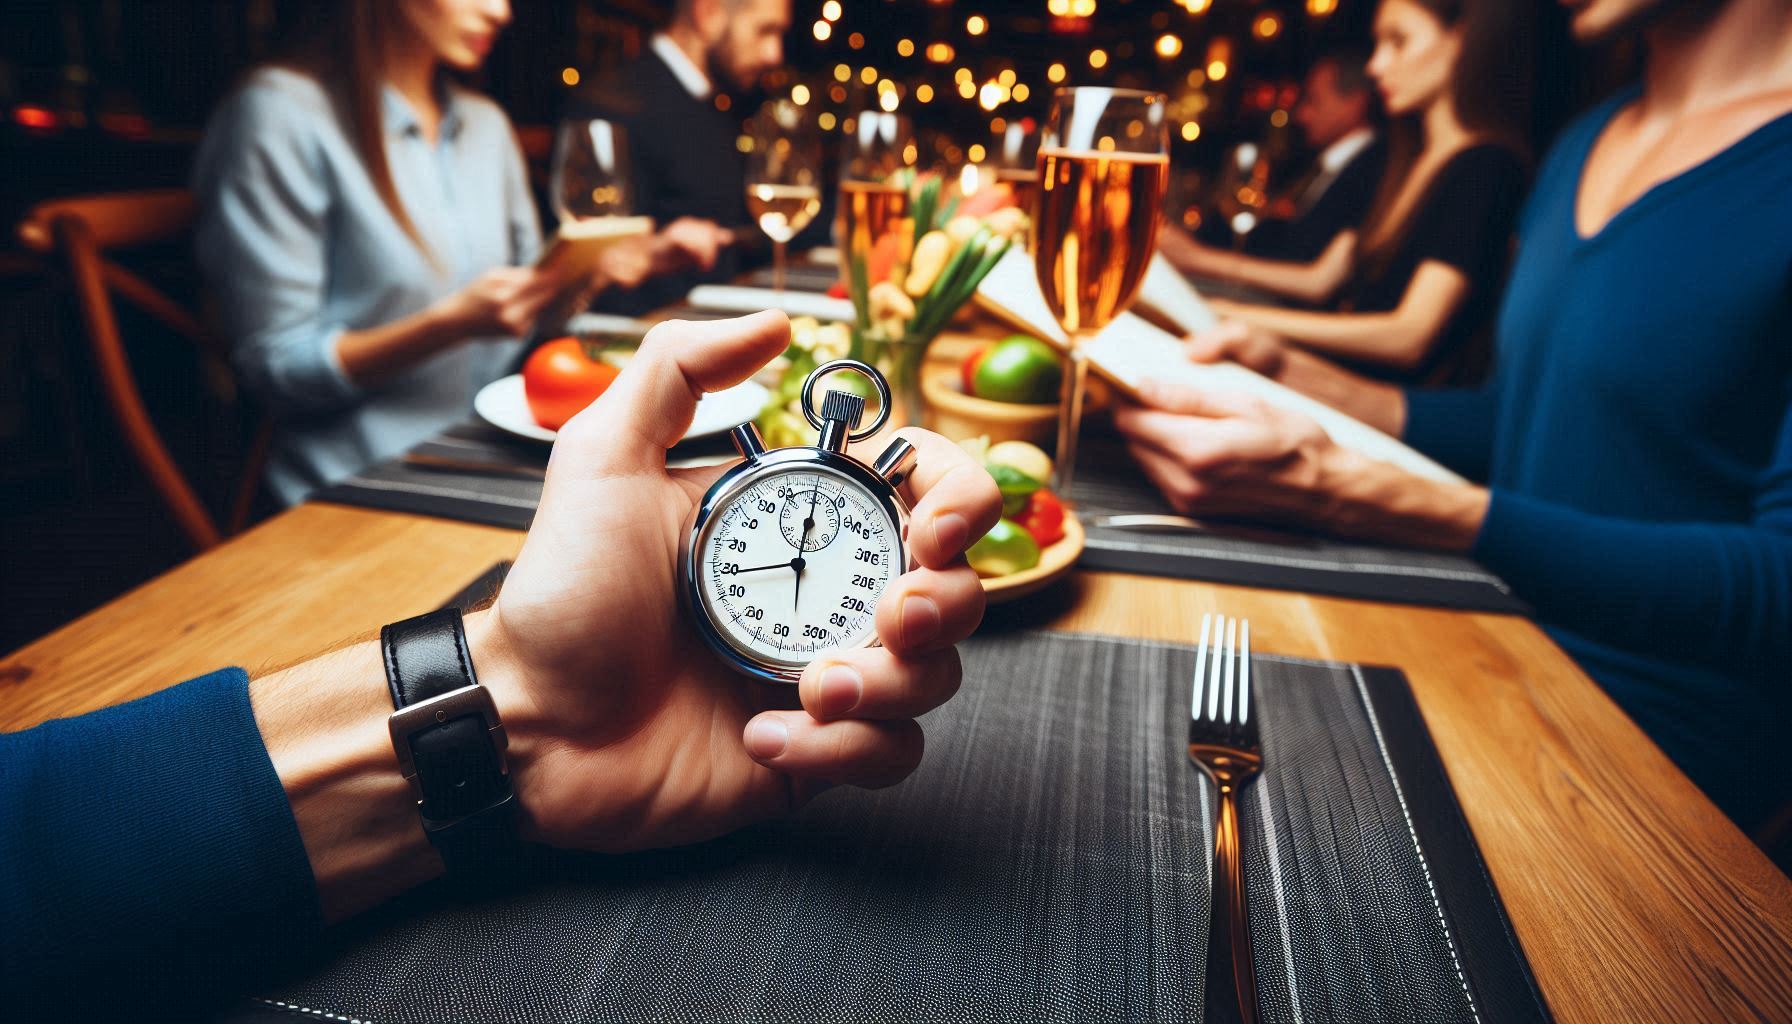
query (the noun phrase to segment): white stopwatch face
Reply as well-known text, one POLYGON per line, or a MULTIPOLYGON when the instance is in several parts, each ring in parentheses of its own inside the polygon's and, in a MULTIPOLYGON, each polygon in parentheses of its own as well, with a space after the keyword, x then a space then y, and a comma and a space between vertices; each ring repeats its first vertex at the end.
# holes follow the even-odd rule
POLYGON ((905 571, 906 557, 900 523, 866 484, 817 460, 765 467, 715 506, 695 542, 695 601, 737 657, 765 663, 760 669, 792 676, 826 650, 864 645, 875 639, 874 608, 892 580, 905 571))

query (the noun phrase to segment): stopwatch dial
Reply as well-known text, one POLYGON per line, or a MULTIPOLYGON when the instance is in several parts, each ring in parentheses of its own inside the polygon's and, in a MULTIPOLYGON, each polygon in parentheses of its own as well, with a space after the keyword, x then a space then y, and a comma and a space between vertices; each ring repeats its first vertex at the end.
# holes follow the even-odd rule
POLYGON ((765 476, 736 494, 714 514, 700 542, 699 589, 709 618, 734 648, 762 659, 793 665, 805 664, 827 650, 861 645, 874 634, 874 606, 902 567, 900 528, 862 485, 830 471, 807 468, 765 476))
POLYGON ((842 506, 836 506, 831 488, 816 484, 807 484, 800 487, 790 496, 783 499, 779 511, 780 528, 786 540, 794 547, 801 547, 804 553, 817 551, 830 545, 838 534, 842 519, 842 506))

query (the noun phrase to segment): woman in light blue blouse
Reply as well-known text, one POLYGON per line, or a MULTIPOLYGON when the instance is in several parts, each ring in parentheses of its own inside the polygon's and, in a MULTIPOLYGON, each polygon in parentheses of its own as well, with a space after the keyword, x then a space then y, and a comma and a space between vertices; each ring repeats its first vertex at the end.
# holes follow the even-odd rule
POLYGON ((268 479, 274 492, 287 503, 402 451, 468 414, 476 390, 504 373, 538 311, 563 291, 583 284, 531 268, 542 239, 519 148, 507 117, 493 102, 454 83, 445 72, 476 70, 510 17, 507 0, 339 0, 322 20, 313 44, 291 62, 258 69, 215 113, 198 158, 193 185, 200 204, 198 254, 243 378, 275 414, 278 428, 268 479))

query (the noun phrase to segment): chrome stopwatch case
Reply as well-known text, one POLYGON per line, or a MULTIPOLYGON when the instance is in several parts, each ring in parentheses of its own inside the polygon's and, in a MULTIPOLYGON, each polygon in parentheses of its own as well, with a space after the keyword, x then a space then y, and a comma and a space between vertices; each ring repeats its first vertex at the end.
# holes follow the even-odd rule
POLYGON ((847 443, 872 436, 887 421, 891 402, 888 384, 878 371, 856 360, 837 360, 818 367, 806 378, 801 396, 804 415, 819 432, 818 444, 768 450, 752 422, 736 427, 731 436, 744 461, 717 480, 696 509, 681 551, 680 572, 684 599, 704 639, 734 668, 766 681, 796 683, 807 664, 829 651, 876 644, 875 607, 893 581, 912 566, 905 538, 909 511, 897 488, 913 470, 916 454, 910 442, 896 438, 870 466, 847 454, 847 443), (869 379, 881 400, 876 421, 861 430, 865 398, 849 391, 828 390, 818 415, 813 406, 813 390, 824 377, 846 369, 869 379))

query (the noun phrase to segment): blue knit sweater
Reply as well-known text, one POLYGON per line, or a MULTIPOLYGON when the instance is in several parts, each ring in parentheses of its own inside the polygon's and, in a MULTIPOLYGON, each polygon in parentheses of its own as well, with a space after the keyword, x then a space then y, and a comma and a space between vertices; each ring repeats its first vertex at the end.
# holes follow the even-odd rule
POLYGON ((1552 635, 1716 802, 1746 828, 1792 794, 1792 759, 1784 756, 1792 671, 1792 114, 1778 118, 1706 161, 1651 189, 1587 239, 1575 228, 1574 208, 1582 167, 1599 132, 1636 92, 1630 89, 1582 117, 1566 131, 1544 163, 1520 225, 1520 248, 1498 321, 1496 377, 1484 392, 1410 393, 1407 441, 1492 486, 1492 503, 1474 553, 1534 605, 1552 635))

